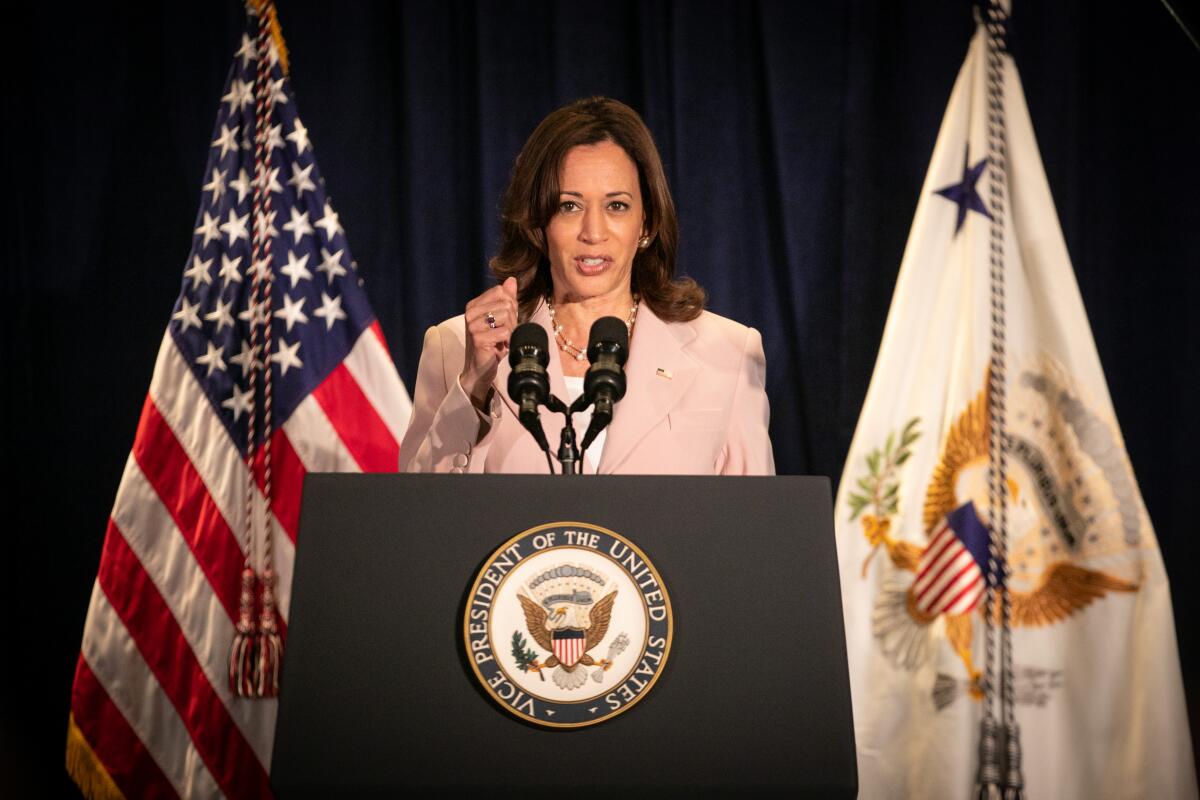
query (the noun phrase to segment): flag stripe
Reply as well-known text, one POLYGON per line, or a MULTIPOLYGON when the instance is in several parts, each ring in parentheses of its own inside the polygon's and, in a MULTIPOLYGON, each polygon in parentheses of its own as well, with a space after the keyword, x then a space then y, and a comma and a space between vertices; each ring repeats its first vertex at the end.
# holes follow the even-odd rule
POLYGON ((309 472, 360 472, 357 462, 337 436, 332 424, 318 402, 310 395, 301 402, 283 427, 303 467, 309 472))
MULTIPOLYGON (((377 340, 383 351, 389 361, 393 360, 379 321, 376 319, 368 328, 377 340)), ((399 386, 403 390, 403 383, 399 386)), ((407 397, 407 391, 403 392, 407 397)), ((408 406, 411 408, 411 401, 408 406)))
POLYGON ((155 406, 210 492, 213 501, 232 530, 240 534, 245 527, 244 502, 237 502, 234 498, 243 498, 247 479, 245 464, 227 430, 213 411, 209 399, 200 388, 178 349, 173 337, 167 332, 161 345, 149 392, 155 406))
MULTIPOLYGON (((145 404, 132 452, 144 477, 155 492, 142 499, 159 499, 171 516, 155 523, 160 527, 174 525, 174 530, 185 538, 195 560, 232 622, 237 619, 240 587, 240 574, 244 559, 244 550, 219 509, 200 475, 149 396, 145 404)), ((286 637, 286 614, 279 621, 281 635, 286 637)), ((290 548, 283 555, 286 559, 293 552, 290 548)), ((119 494, 117 508, 123 508, 119 494)), ((160 587, 170 586, 160 581, 160 587)))
POLYGON ((241 565, 243 558, 242 548, 186 454, 149 397, 146 398, 132 452, 141 471, 168 510, 176 528, 184 536, 197 564, 204 573, 231 620, 237 617, 241 565))
MULTIPOLYGON (((306 471, 283 428, 278 428, 272 434, 272 510, 279 525, 294 548, 298 529, 302 485, 306 471)), ((265 448, 260 447, 256 453, 255 466, 255 477, 260 491, 265 493, 265 448)))
POLYGON ((350 451, 363 472, 388 472, 397 470, 399 451, 398 440, 392 434, 344 363, 334 369, 329 375, 312 393, 330 421, 341 440, 350 451))
POLYGON ((920 561, 919 566, 918 577, 914 585, 914 590, 919 591, 923 590, 929 581, 933 579, 932 572, 934 567, 945 559, 953 555, 952 547, 956 541, 956 537, 948 527, 944 527, 930 544, 920 561))
POLYGON ((171 783, 143 745, 137 734, 111 699, 81 654, 78 660, 72 695, 72 711, 76 725, 107 772, 126 797, 153 800, 157 798, 174 798, 178 795, 171 783))
POLYGON ((961 593, 970 587, 979 576, 977 569, 965 567, 952 578, 952 580, 948 581, 938 594, 918 604, 933 613, 941 613, 949 608, 952 604, 953 598, 959 597, 961 593))
MULTIPOLYGON (((262 762, 269 763, 276 704, 271 699, 258 704, 235 701, 229 688, 227 667, 229 651, 234 632, 234 617, 229 616, 214 593, 213 588, 188 549, 185 535, 174 525, 168 512, 132 456, 128 461, 113 513, 113 522, 170 609, 208 681, 262 762)), ((281 635, 287 631, 280 620, 281 635)))
MULTIPOLYGON (((210 497, 233 532, 240 547, 243 543, 245 524, 244 492, 247 480, 246 465, 224 426, 216 416, 207 397, 201 390, 178 350, 173 338, 167 333, 160 348, 150 388, 155 407, 171 430, 210 493, 210 497)), ((288 568, 287 576, 290 586, 290 568, 294 560, 294 535, 275 536, 274 545, 277 569, 288 568)), ((289 604, 286 595, 281 594, 280 611, 284 620, 288 615, 289 604)), ((279 530, 285 530, 276 518, 275 523, 279 530)), ((298 514, 298 498, 294 512, 298 514)), ((288 485, 296 483, 294 477, 288 485)))
MULTIPOLYGON (((378 319, 359 338, 345 360, 344 364, 397 443, 402 441, 411 413, 412 405, 392 361, 378 319)), ((397 468, 393 463, 391 470, 397 468)))
POLYGON ((101 587, 186 727, 199 755, 222 790, 229 795, 267 796, 270 792, 266 771, 232 720, 203 671, 166 603, 115 525, 111 521, 98 576, 101 587))
MULTIPOLYGON (((196 751, 188 732, 175 708, 164 694, 163 688, 144 660, 138 648, 97 580, 94 586, 87 622, 88 635, 83 640, 82 654, 100 684, 179 794, 186 797, 216 797, 220 790, 196 751)), ((120 536, 110 526, 110 536, 120 536)))
POLYGON ((922 571, 926 572, 944 560, 958 541, 953 531, 945 526, 931 545, 922 559, 922 571))
POLYGON ((928 607, 932 607, 970 573, 979 571, 969 553, 964 550, 939 574, 937 579, 918 598, 919 603, 928 607))
POLYGON ((917 602, 924 606, 932 605, 935 599, 944 591, 946 586, 956 580, 966 566, 961 552, 955 554, 954 560, 946 565, 943 569, 938 572, 922 591, 916 594, 917 602))
POLYGON ((970 554, 956 541, 947 551, 944 557, 939 559, 939 563, 930 568, 926 574, 924 584, 918 592, 918 596, 930 596, 930 593, 936 592, 942 587, 949 576, 956 574, 966 565, 965 560, 970 559, 970 554))
POLYGON ((983 578, 982 574, 977 574, 974 579, 946 604, 947 613, 962 614, 974 607, 975 603, 982 594, 983 578))

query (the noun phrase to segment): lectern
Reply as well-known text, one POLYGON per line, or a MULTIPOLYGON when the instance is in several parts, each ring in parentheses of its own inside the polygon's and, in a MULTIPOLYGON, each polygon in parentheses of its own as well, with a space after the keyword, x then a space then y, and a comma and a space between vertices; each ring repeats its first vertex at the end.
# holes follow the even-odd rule
POLYGON ((857 790, 855 751, 829 483, 825 478, 781 477, 313 475, 306 478, 271 777, 278 795, 285 797, 387 795, 414 788, 496 790, 658 793, 673 788, 712 790, 747 788, 823 797, 853 797, 857 790), (652 690, 627 712, 586 728, 548 729, 521 720, 490 697, 470 665, 462 624, 472 582, 498 546, 523 531, 566 520, 602 526, 633 541, 653 563, 669 593, 674 628, 669 657, 652 690))

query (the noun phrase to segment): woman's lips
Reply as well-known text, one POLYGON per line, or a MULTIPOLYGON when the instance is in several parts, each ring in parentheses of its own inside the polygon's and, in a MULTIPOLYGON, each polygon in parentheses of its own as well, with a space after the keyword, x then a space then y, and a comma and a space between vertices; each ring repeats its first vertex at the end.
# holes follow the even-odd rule
POLYGON ((611 264, 611 258, 604 256, 579 256, 574 259, 579 272, 588 276, 600 274, 611 264))

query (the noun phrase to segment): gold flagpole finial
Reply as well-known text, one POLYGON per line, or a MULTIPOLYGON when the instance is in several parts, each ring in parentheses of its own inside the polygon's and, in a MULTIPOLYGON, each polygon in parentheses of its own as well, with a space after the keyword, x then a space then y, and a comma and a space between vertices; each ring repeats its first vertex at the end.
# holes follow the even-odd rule
POLYGON ((289 75, 289 61, 288 52, 279 21, 274 0, 249 0, 256 14, 261 16, 265 14, 270 28, 272 38, 276 46, 283 75, 289 75))

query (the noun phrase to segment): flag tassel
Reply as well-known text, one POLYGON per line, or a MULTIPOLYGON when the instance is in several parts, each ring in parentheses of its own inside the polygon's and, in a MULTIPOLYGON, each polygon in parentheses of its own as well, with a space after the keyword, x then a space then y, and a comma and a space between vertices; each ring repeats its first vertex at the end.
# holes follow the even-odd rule
POLYGON ((253 698, 278 697, 283 645, 279 631, 274 590, 276 578, 273 569, 267 568, 258 577, 250 566, 246 566, 242 573, 239 618, 230 652, 229 676, 231 690, 236 696, 253 698), (254 599, 256 583, 262 587, 261 611, 256 624, 254 617, 254 599))
POLYGON ((979 765, 975 790, 972 796, 976 800, 1002 800, 1002 796, 998 763, 997 726, 993 718, 986 714, 981 724, 981 731, 979 749, 979 765))
POLYGON ((239 604, 239 616, 230 652, 230 663, 229 667, 230 687, 236 696, 253 696, 255 684, 254 675, 257 662, 256 654, 257 636, 253 618, 255 575, 253 569, 248 565, 242 570, 239 604))
POLYGON ((279 688, 279 678, 283 647, 277 624, 274 589, 275 585, 275 573, 269 565, 263 572, 261 579, 263 591, 257 646, 258 655, 255 679, 256 697, 277 697, 279 688))
POLYGON ((976 793, 972 796, 978 800, 1003 800, 1003 795, 998 784, 977 785, 976 793))
POLYGON ((1019 727, 1015 721, 1006 725, 1006 767, 1004 800, 1025 800, 1021 763, 1021 751, 1019 727))

